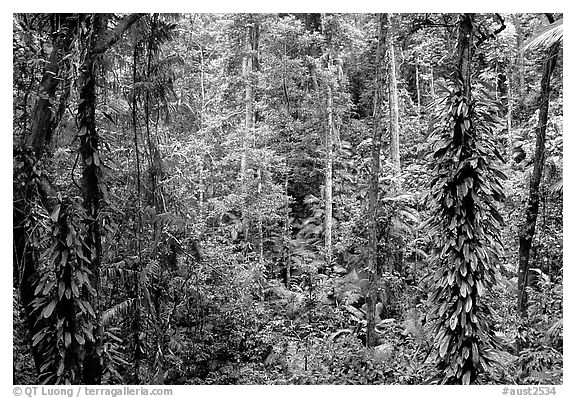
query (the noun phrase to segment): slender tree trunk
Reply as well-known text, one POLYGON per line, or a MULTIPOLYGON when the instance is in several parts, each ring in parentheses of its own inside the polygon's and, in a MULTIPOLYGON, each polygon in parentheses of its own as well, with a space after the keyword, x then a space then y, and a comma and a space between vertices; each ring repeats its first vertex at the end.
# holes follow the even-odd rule
POLYGON ((375 329, 376 309, 377 295, 378 297, 377 287, 378 281, 381 275, 381 271, 378 262, 378 231, 377 227, 378 213, 378 203, 380 164, 380 158, 382 134, 381 115, 384 80, 383 77, 384 71, 383 54, 385 46, 386 37, 385 33, 386 27, 386 18, 383 14, 379 14, 379 31, 377 48, 376 52, 375 73, 374 103, 373 116, 373 130, 371 168, 369 191, 368 216, 369 227, 367 267, 370 273, 369 278, 369 291, 366 298, 367 310, 367 326, 366 343, 367 347, 371 347, 375 346, 377 341, 375 329))
POLYGON ((242 150, 240 172, 240 176, 242 184, 242 189, 245 193, 246 173, 246 167, 248 147, 249 138, 248 137, 253 128, 254 112, 253 102, 254 100, 254 95, 252 81, 252 57, 251 34, 252 26, 250 23, 245 29, 245 44, 243 60, 243 76, 245 87, 245 115, 244 132, 242 138, 242 150))
POLYGON ((512 158, 513 143, 512 124, 513 108, 514 98, 513 100, 512 79, 512 69, 508 67, 507 74, 507 113, 506 120, 507 124, 508 142, 508 158, 510 162, 512 158))
POLYGON ((522 28, 517 14, 513 14, 512 20, 514 25, 516 29, 517 39, 517 45, 518 53, 516 61, 515 69, 517 70, 518 81, 518 85, 517 89, 519 102, 521 106, 524 106, 524 99, 526 94, 525 71, 525 59, 524 54, 521 50, 523 46, 522 32, 522 28))
MULTIPOLYGON (((206 99, 205 84, 205 62, 203 53, 203 49, 199 44, 198 46, 200 57, 200 76, 201 98, 201 103, 199 119, 199 129, 202 130, 204 126, 205 114, 206 99)), ((199 203, 201 224, 203 226, 202 233, 204 233, 205 219, 205 206, 204 204, 206 199, 205 196, 206 188, 204 174, 204 161, 205 155, 203 152, 202 157, 200 165, 199 180, 200 179, 199 203)))
MULTIPOLYGON (((264 241, 263 230, 263 220, 262 216, 261 211, 259 211, 258 218, 258 237, 259 241, 258 243, 259 265, 264 268, 264 249, 263 245, 264 241)), ((257 173, 258 184, 257 187, 257 194, 260 201, 262 198, 262 189, 263 177, 262 168, 258 166, 257 173)))
MULTIPOLYGON (((527 206, 525 212, 525 222, 519 229, 519 256, 518 279, 518 311, 521 317, 526 317, 528 305, 526 288, 529 284, 530 279, 529 272, 530 252, 535 232, 540 200, 539 193, 540 183, 543 172, 545 160, 545 145, 551 87, 550 82, 552 74, 556 66, 559 52, 560 44, 556 43, 550 47, 546 54, 543 74, 540 85, 541 92, 540 96, 539 117, 538 124, 535 130, 536 140, 533 171, 530 180, 527 206)), ((550 22, 553 23, 553 18, 549 17, 550 22)))
MULTIPOLYGON (((254 105, 254 64, 257 35, 257 23, 252 17, 249 23, 247 23, 245 29, 243 65, 243 75, 245 87, 245 117, 244 130, 242 138, 242 150, 240 170, 241 190, 243 196, 247 196, 247 177, 246 173, 247 165, 247 159, 249 148, 249 140, 254 134, 254 124, 255 120, 254 105)), ((250 223, 248 218, 243 211, 242 218, 242 222, 244 230, 244 236, 245 242, 248 242, 249 236, 250 223)))
POLYGON ((332 238, 333 216, 333 139, 334 133, 333 94, 332 88, 329 82, 327 82, 327 125, 325 141, 326 148, 325 171, 325 248, 327 265, 330 266, 332 261, 332 238))
POLYGON ((430 67, 430 92, 432 100, 435 100, 436 96, 435 97, 434 79, 434 69, 432 65, 430 67))
MULTIPOLYGON (((133 78, 132 101, 132 121, 134 145, 136 161, 136 189, 137 198, 136 203, 137 223, 135 227, 137 259, 133 265, 133 270, 136 276, 134 279, 134 293, 135 310, 133 315, 132 328, 132 333, 134 340, 134 384, 140 384, 141 364, 144 357, 144 353, 142 349, 143 343, 141 339, 142 325, 141 295, 140 274, 142 270, 143 260, 141 247, 142 229, 141 194, 141 176, 139 146, 138 144, 137 107, 138 106, 136 85, 138 80, 137 68, 138 62, 138 44, 135 42, 133 54, 133 78)), ((147 95, 147 104, 148 102, 148 93, 147 95)))
POLYGON ((284 207, 285 211, 284 218, 283 241, 283 245, 285 265, 285 279, 286 287, 289 291, 291 283, 290 242, 290 218, 289 216, 290 212, 288 194, 288 170, 286 170, 284 185, 285 205, 284 207))
POLYGON ((498 68, 498 64, 496 61, 495 68, 495 72, 494 87, 495 93, 494 93, 496 101, 499 101, 499 78, 498 74, 499 72, 498 68))
POLYGON ((385 22, 387 26, 386 33, 386 39, 388 67, 388 89, 389 99, 390 121, 390 151, 391 159, 396 175, 400 172, 401 168, 400 163, 399 140, 399 122, 398 97, 395 60, 393 40, 394 35, 392 19, 392 14, 384 14, 385 22))
MULTIPOLYGON (((150 89, 146 89, 144 109, 144 117, 149 159, 149 169, 148 174, 151 194, 148 198, 149 204, 153 206, 157 213, 161 212, 166 209, 161 209, 161 203, 158 182, 159 175, 162 169, 159 150, 152 139, 150 129, 150 112, 151 102, 150 89)), ((156 29, 158 14, 154 14, 151 19, 151 26, 149 36, 147 54, 147 63, 146 76, 149 82, 151 78, 152 62, 153 56, 154 36, 156 33, 156 29)))
POLYGON ((421 130, 421 101, 420 86, 419 65, 419 59, 417 58, 415 66, 415 82, 416 86, 417 102, 417 114, 418 132, 422 131, 421 130))

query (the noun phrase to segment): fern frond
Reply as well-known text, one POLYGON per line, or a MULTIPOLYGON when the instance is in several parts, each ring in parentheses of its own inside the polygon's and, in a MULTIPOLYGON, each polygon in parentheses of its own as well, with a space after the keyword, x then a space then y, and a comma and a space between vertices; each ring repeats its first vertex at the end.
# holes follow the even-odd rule
POLYGON ((123 280, 130 277, 134 277, 135 271, 129 268, 125 261, 121 261, 121 262, 113 264, 112 266, 102 268, 101 273, 104 278, 114 279, 118 279, 123 280))
POLYGON ((103 313, 101 318, 102 326, 105 328, 111 325, 112 322, 117 320, 121 318, 127 317, 129 313, 134 311, 135 298, 130 298, 117 304, 103 313))
POLYGON ((160 273, 160 267, 158 261, 154 260, 151 260, 142 270, 140 274, 140 283, 142 287, 147 286, 149 282, 150 276, 154 277, 158 277, 160 273))

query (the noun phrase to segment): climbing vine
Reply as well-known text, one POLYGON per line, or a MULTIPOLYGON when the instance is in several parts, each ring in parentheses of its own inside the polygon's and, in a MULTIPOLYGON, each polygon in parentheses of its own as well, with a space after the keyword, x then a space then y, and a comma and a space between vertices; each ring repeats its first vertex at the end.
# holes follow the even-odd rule
POLYGON ((86 257, 87 228, 85 211, 79 203, 67 199, 58 204, 49 218, 49 231, 47 248, 41 254, 35 291, 36 299, 32 302, 33 310, 38 322, 42 322, 45 326, 32 337, 33 346, 38 345, 42 356, 39 379, 43 383, 55 383, 62 384, 79 382, 81 373, 81 361, 86 341, 94 341, 94 323, 96 316, 90 302, 96 295, 96 291, 89 281, 90 271, 86 265, 89 261, 86 257))
POLYGON ((503 221, 496 204, 503 199, 503 189, 500 180, 505 177, 495 164, 495 159, 500 156, 491 141, 492 132, 497 122, 487 109, 490 100, 485 96, 477 101, 468 101, 460 89, 449 95, 441 118, 443 122, 436 132, 432 155, 433 175, 429 197, 433 214, 428 221, 437 251, 432 258, 432 263, 435 268, 433 290, 429 297, 435 324, 434 329, 435 345, 438 350, 438 367, 443 373, 442 383, 457 384, 469 384, 475 381, 481 371, 485 370, 489 357, 488 350, 493 344, 490 334, 489 317, 490 309, 483 300, 489 287, 495 283, 495 263, 502 249, 499 234, 503 221))

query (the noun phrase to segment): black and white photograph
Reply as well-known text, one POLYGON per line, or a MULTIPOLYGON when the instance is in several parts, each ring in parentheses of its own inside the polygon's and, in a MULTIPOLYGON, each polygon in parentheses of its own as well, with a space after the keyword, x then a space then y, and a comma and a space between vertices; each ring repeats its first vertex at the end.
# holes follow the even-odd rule
MULTIPOLYGON (((330 12, 328 5, 324 12, 12 13, 12 241, 13 385, 38 387, 14 387, 13 396, 90 396, 112 391, 86 388, 78 391, 55 386, 340 385, 462 385, 509 386, 493 395, 556 395, 564 384, 563 123, 564 51, 563 12, 448 12, 330 12)), ((149 395, 171 395, 160 387, 149 395)))

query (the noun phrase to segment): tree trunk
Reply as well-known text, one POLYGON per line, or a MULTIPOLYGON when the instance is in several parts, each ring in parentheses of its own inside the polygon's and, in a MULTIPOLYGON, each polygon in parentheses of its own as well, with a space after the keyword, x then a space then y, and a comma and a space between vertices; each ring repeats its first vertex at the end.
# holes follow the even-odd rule
POLYGON ((50 103, 56 103, 56 92, 60 79, 58 79, 59 67, 60 60, 62 57, 59 41, 54 41, 53 48, 45 68, 40 86, 40 91, 33 115, 31 126, 31 133, 27 138, 27 145, 31 146, 37 158, 40 159, 49 143, 55 129, 55 124, 53 108, 50 103))
POLYGON ((526 93, 525 72, 525 61, 524 54, 521 50, 523 46, 522 32, 522 28, 517 14, 513 14, 512 20, 516 30, 517 38, 517 47, 518 53, 516 61, 515 69, 517 70, 518 81, 518 85, 517 89, 520 106, 524 106, 524 101, 526 93))
MULTIPOLYGON (((96 128, 96 83, 98 63, 97 56, 94 52, 98 35, 106 25, 107 19, 100 14, 94 14, 86 17, 86 24, 93 35, 85 38, 86 54, 80 69, 80 88, 78 114, 80 145, 79 149, 82 162, 82 187, 83 205, 88 216, 88 230, 86 242, 88 249, 85 254, 90 261, 87 266, 92 273, 90 283, 98 293, 101 255, 102 251, 100 229, 100 224, 98 218, 101 205, 102 193, 100 186, 101 182, 101 158, 99 154, 100 138, 96 128)), ((102 346, 99 304, 98 296, 90 299, 97 317, 95 323, 97 332, 94 337, 94 341, 86 341, 83 377, 83 382, 87 384, 100 384, 102 373, 102 359, 101 354, 102 346)))
POLYGON ((285 204, 284 208, 285 212, 284 217, 283 240, 283 256, 285 263, 285 283, 288 290, 290 289, 291 282, 291 278, 290 237, 290 218, 289 216, 290 212, 288 194, 288 170, 286 170, 284 185, 285 204))
POLYGON ((369 291, 366 299, 367 309, 366 315, 367 319, 367 326, 366 343, 367 347, 372 347, 376 345, 375 321, 376 317, 377 286, 381 272, 378 262, 378 231, 377 227, 378 213, 378 201, 379 185, 380 163, 381 139, 382 135, 381 116, 383 84, 383 51, 385 47, 386 35, 385 36, 386 24, 386 18, 383 14, 379 14, 379 31, 375 65, 376 69, 375 72, 376 76, 375 80, 374 97, 373 122, 373 136, 371 154, 371 169, 369 191, 368 216, 369 227, 367 267, 369 270, 369 291))
MULTIPOLYGON (((58 29, 52 33, 53 40, 52 43, 53 48, 43 72, 38 98, 33 112, 31 124, 31 134, 27 137, 26 144, 32 148, 37 158, 40 159, 44 154, 44 152, 50 143, 53 134, 63 115, 63 111, 69 96, 70 85, 68 84, 58 102, 56 94, 59 84, 64 79, 59 75, 62 63, 62 59, 70 47, 76 34, 77 24, 77 17, 72 15, 64 14, 51 14, 53 29, 58 29), (56 112, 56 103, 60 102, 59 108, 56 112)), ((24 134, 28 133, 24 130, 24 134)))
MULTIPOLYGON (((242 137, 242 149, 240 170, 241 190, 243 196, 247 196, 247 177, 246 173, 247 165, 247 159, 249 148, 249 140, 254 134, 255 117, 254 108, 254 63, 256 55, 257 41, 258 36, 257 31, 258 27, 255 19, 251 17, 245 28, 243 66, 243 76, 245 87, 245 107, 244 111, 245 115, 244 131, 242 137)), ((244 241, 248 243, 249 235, 250 223, 243 210, 242 215, 242 223, 244 231, 244 241)))
MULTIPOLYGON (((259 264, 263 270, 264 264, 264 249, 263 222, 263 218, 260 210, 258 213, 258 246, 259 264)), ((261 165, 257 170, 257 177, 258 181, 257 190, 258 200, 262 200, 262 189, 263 175, 261 165)))
MULTIPOLYGON (((162 170, 161 156, 157 146, 152 140, 150 128, 150 110, 151 102, 150 89, 146 89, 144 109, 144 117, 149 160, 148 169, 148 179, 150 186, 150 194, 148 197, 148 204, 154 207, 157 214, 166 211, 162 206, 161 196, 162 188, 158 181, 162 170)), ((152 63, 154 48, 154 37, 156 33, 158 14, 153 14, 151 24, 148 43, 147 56, 147 63, 146 76, 149 82, 151 79, 152 63)), ((202 72, 201 77, 202 99, 204 99, 203 78, 202 72)), ((202 109, 200 115, 200 129, 202 121, 202 109)), ((202 66, 200 71, 203 71, 202 66)))
MULTIPOLYGON (((132 269, 135 275, 140 275, 143 263, 141 246, 142 230, 141 191, 141 176, 139 147, 138 142, 137 110, 138 100, 136 85, 138 81, 137 64, 138 66, 138 44, 134 42, 133 57, 133 62, 132 113, 132 120, 133 134, 136 163, 136 196, 137 194, 136 205, 137 221, 135 226, 136 254, 138 260, 134 262, 132 269)), ((134 290, 131 292, 134 299, 135 307, 132 322, 132 333, 134 341, 134 375, 133 384, 140 384, 141 363, 144 358, 143 346, 143 342, 141 338, 142 326, 141 293, 140 277, 134 277, 134 290)), ((146 107, 148 104, 148 93, 146 96, 146 107)))
POLYGON ((243 60, 243 76, 245 87, 245 121, 244 126, 245 130, 242 139, 242 150, 240 174, 241 181, 243 186, 242 188, 245 192, 246 174, 246 167, 248 147, 249 135, 253 131, 254 113, 254 95, 252 77, 252 69, 253 65, 252 56, 252 46, 251 39, 252 35, 253 23, 249 23, 245 29, 245 44, 243 60))
POLYGON ((498 67, 498 62, 496 62, 495 67, 495 71, 494 88, 495 92, 494 93, 496 101, 499 101, 499 79, 498 72, 499 74, 498 67))
POLYGON ((418 131, 420 134, 421 130, 421 102, 420 87, 419 66, 419 62, 418 58, 417 58, 415 66, 415 80, 417 99, 417 117, 418 131))
POLYGON ((508 140, 508 158, 510 162, 512 159, 513 142, 512 127, 513 101, 514 102, 513 98, 512 83, 512 69, 508 67, 506 80, 507 82, 507 113, 506 120, 507 124, 508 140))
POLYGON ((434 69, 432 65, 430 67, 430 92, 432 100, 433 100, 437 97, 435 97, 434 80, 434 69))
POLYGON ((392 20, 392 14, 384 14, 384 19, 387 26, 386 33, 386 39, 388 67, 388 90, 389 100, 390 122, 390 152, 392 164, 394 168, 394 173, 399 174, 401 168, 400 164, 399 141, 399 122, 398 97, 395 60, 393 40, 394 34, 392 20))
POLYGON ((326 148, 325 171, 325 232, 325 248, 327 265, 330 266, 332 261, 332 237, 333 215, 333 138, 334 134, 333 95, 332 89, 329 82, 327 82, 327 125, 325 141, 326 148))
POLYGON ((548 119, 548 114, 551 88, 550 85, 551 76, 556 66, 559 52, 560 44, 556 43, 550 47, 546 54, 544 66, 544 70, 540 85, 541 90, 540 99, 538 124, 535 130, 536 140, 533 171, 530 180, 527 206, 525 212, 525 222, 519 229, 519 255, 518 278, 518 312, 521 317, 526 317, 528 305, 526 289, 530 282, 529 272, 530 252, 535 232, 540 200, 539 195, 540 182, 543 172, 545 160, 545 150, 546 130, 548 119))
POLYGON ((457 70, 457 78, 462 84, 463 93, 468 103, 470 103, 471 97, 471 64, 473 51, 473 47, 470 36, 473 34, 473 14, 462 14, 460 18, 460 31, 458 39, 458 52, 457 57, 458 61, 457 70))

